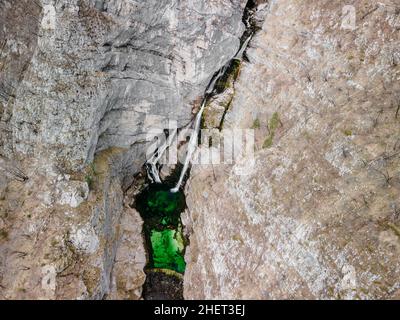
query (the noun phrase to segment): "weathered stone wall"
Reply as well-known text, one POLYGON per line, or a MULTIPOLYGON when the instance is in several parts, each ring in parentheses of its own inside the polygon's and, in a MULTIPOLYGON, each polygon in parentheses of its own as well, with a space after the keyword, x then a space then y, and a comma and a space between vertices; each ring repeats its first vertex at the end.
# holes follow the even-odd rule
POLYGON ((23 0, 15 2, 5 0, 0 3, 0 155, 10 155, 12 132, 11 128, 9 124, 12 114, 12 106, 15 99, 16 93, 25 72, 28 67, 35 50, 37 43, 39 24, 41 17, 41 7, 35 1, 23 0))

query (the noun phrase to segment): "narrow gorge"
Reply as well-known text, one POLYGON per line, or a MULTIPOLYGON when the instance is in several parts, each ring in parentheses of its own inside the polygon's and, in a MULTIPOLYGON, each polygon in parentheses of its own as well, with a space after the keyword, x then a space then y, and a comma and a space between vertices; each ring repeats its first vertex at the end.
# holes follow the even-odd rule
POLYGON ((136 197, 133 204, 141 215, 144 222, 143 230, 148 259, 146 277, 143 294, 143 299, 183 299, 183 276, 186 265, 184 258, 185 248, 190 239, 190 234, 184 231, 180 214, 186 209, 185 195, 182 189, 190 174, 190 167, 193 155, 201 141, 201 134, 200 130, 204 112, 211 98, 219 94, 223 94, 226 86, 233 84, 237 77, 237 70, 244 55, 247 46, 256 28, 253 16, 257 5, 249 0, 244 10, 243 19, 246 29, 241 38, 241 44, 237 53, 220 70, 215 73, 206 89, 199 111, 189 126, 192 130, 187 133, 189 139, 186 143, 178 138, 182 129, 175 128, 169 132, 164 142, 160 137, 161 144, 157 144, 153 156, 146 162, 147 168, 147 185, 136 197), (177 166, 173 169, 177 174, 172 174, 162 181, 159 172, 160 168, 158 162, 174 143, 187 146, 182 167, 177 166))

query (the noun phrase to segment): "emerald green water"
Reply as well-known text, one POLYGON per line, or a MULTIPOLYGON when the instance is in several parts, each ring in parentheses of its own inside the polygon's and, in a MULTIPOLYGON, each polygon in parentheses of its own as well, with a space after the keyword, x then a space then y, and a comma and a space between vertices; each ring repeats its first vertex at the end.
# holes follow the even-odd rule
POLYGON ((180 273, 184 273, 185 269, 185 263, 184 259, 183 254, 185 248, 184 241, 181 228, 177 230, 171 230, 169 229, 161 231, 152 230, 150 238, 151 238, 151 244, 153 251, 153 268, 171 269, 180 273))
POLYGON ((171 193, 170 190, 171 186, 166 184, 152 184, 145 188, 136 198, 136 206, 144 221, 144 225, 143 229, 148 249, 149 256, 147 268, 152 269, 156 268, 173 270, 179 273, 184 273, 186 265, 184 260, 185 240, 180 215, 184 210, 186 206, 185 197, 183 192, 171 193))

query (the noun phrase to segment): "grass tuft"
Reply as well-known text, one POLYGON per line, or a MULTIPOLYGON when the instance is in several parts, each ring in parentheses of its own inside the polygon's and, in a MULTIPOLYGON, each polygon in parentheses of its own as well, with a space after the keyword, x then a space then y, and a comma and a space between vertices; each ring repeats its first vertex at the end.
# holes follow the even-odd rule
POLYGON ((264 149, 269 148, 273 145, 273 140, 275 136, 276 130, 280 125, 282 125, 279 115, 276 111, 272 116, 269 122, 268 127, 269 133, 265 140, 264 141, 263 146, 262 146, 264 149))

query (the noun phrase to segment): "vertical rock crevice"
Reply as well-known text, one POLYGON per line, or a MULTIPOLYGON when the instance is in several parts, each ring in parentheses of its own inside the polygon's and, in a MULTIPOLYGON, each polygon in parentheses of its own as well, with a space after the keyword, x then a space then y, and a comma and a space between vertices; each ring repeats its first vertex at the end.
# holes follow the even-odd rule
MULTIPOLYGON (((173 183, 178 183, 167 178, 168 182, 164 183, 158 182, 149 185, 140 193, 136 197, 134 202, 144 221, 144 228, 143 232, 146 242, 148 253, 147 275, 143 293, 144 299, 183 299, 183 276, 185 269, 184 255, 186 243, 190 236, 188 232, 184 236, 182 222, 179 215, 185 210, 184 195, 178 188, 178 192, 172 191, 173 183)), ((242 20, 245 24, 246 28, 241 37, 241 46, 235 56, 224 66, 216 72, 206 90, 203 98, 202 107, 199 112, 203 112, 203 106, 207 106, 207 101, 212 97, 223 94, 227 86, 233 84, 238 75, 238 67, 252 36, 257 29, 254 17, 256 6, 253 1, 249 1, 245 7, 242 20)), ((151 170, 158 170, 155 163, 151 170)), ((149 174, 150 178, 155 173, 151 171, 149 174)), ((190 158, 190 152, 185 156, 190 158)), ((186 176, 185 171, 180 174, 186 176)))

